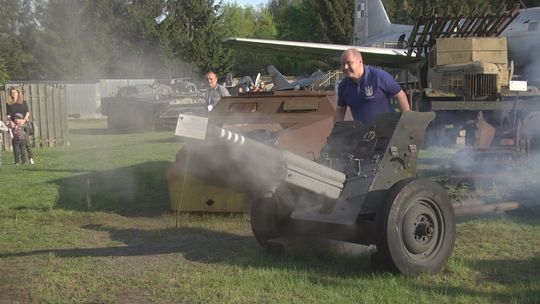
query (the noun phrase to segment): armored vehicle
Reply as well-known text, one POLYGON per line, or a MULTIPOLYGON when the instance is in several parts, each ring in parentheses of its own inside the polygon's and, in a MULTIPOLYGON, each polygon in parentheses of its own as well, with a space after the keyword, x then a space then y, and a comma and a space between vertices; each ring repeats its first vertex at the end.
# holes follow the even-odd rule
MULTIPOLYGON (((309 159, 317 158, 332 128, 337 98, 333 92, 321 91, 268 91, 262 93, 223 97, 208 116, 208 124, 217 125, 252 138, 274 143, 278 147, 295 153, 309 159)), ((234 174, 237 164, 231 160, 227 147, 221 144, 206 143, 183 148, 178 152, 175 162, 167 174, 171 199, 171 209, 183 211, 208 212, 249 212, 250 202, 243 178, 234 174), (212 178, 220 174, 228 174, 227 179, 212 178), (205 171, 218 173, 200 176, 200 173, 205 171), (190 153, 193 157, 189 158, 190 153)), ((350 112, 347 117, 350 119, 350 112)))
POLYGON ((206 115, 206 111, 204 103, 204 93, 199 91, 194 84, 184 81, 179 81, 169 85, 160 84, 156 83, 152 85, 137 85, 121 87, 115 97, 105 97, 101 99, 101 113, 105 116, 107 116, 108 128, 117 131, 139 131, 159 129, 173 129, 176 124, 179 113, 189 113, 201 115, 206 115))

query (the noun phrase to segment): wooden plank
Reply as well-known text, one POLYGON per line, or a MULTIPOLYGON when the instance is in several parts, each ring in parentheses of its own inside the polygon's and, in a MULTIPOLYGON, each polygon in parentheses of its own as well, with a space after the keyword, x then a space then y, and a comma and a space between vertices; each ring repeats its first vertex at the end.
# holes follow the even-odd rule
POLYGON ((55 93, 56 93, 53 86, 49 85, 47 85, 46 89, 48 93, 48 101, 47 106, 48 104, 49 113, 48 117, 49 117, 48 123, 50 132, 50 137, 52 146, 56 146, 57 137, 57 133, 55 121, 56 117, 55 110, 56 110, 55 105, 55 93))
MULTIPOLYGON (((0 91, 0 119, 3 121, 7 120, 6 119, 6 102, 8 94, 7 92, 8 86, 4 85, 2 89, 2 91, 0 91)), ((2 150, 7 151, 11 150, 11 144, 8 132, 0 132, 0 151, 2 150)))
POLYGON ((49 146, 49 142, 47 120, 47 103, 45 90, 44 85, 39 84, 41 85, 38 85, 39 91, 39 96, 40 114, 39 119, 40 117, 40 124, 41 130, 40 134, 41 138, 41 147, 47 147, 49 146))
MULTIPOLYGON (((36 123, 35 118, 35 112, 39 110, 38 97, 36 94, 35 89, 36 89, 35 85, 30 84, 24 86, 25 96, 24 96, 29 108, 29 112, 30 114, 29 119, 34 123, 34 127, 39 124, 39 119, 36 123)), ((33 146, 34 147, 39 146, 39 134, 36 132, 34 132, 33 141, 32 140, 33 146)))
POLYGON ((33 118, 34 124, 37 128, 37 132, 35 132, 34 139, 36 147, 43 147, 43 136, 42 121, 43 109, 41 104, 41 100, 39 97, 39 88, 36 84, 32 90, 33 98, 33 111, 31 114, 33 118))
POLYGON ((54 113, 54 121, 55 139, 56 145, 62 145, 64 141, 63 135, 62 124, 62 112, 61 99, 60 97, 61 93, 58 87, 56 86, 51 86, 53 91, 53 93, 54 99, 53 97, 54 110, 53 115, 54 113))
POLYGON ((68 119, 67 102, 67 98, 66 93, 67 95, 66 87, 67 86, 63 85, 59 87, 60 93, 59 97, 60 99, 61 105, 60 110, 61 110, 62 132, 62 137, 63 141, 62 144, 68 144, 69 146, 69 139, 68 124, 67 117, 68 119))
POLYGON ((39 92, 39 87, 35 84, 33 92, 35 97, 33 99, 33 105, 34 103, 33 111, 34 112, 30 114, 34 117, 33 119, 36 126, 37 123, 38 128, 38 132, 35 132, 34 138, 36 147, 43 147, 43 136, 42 123, 43 108, 41 104, 41 99, 39 95, 40 91, 39 92))
POLYGON ((53 100, 52 87, 50 86, 45 86, 46 98, 47 113, 46 117, 47 121, 46 121, 48 132, 48 146, 53 148, 56 144, 54 125, 54 111, 53 100))
POLYGON ((30 84, 28 85, 24 85, 24 89, 25 93, 24 97, 28 105, 30 114, 29 119, 34 125, 34 132, 33 141, 34 147, 39 146, 38 139, 39 141, 39 125, 37 120, 36 122, 36 111, 39 111, 39 106, 36 102, 36 98, 32 88, 31 88, 30 84))

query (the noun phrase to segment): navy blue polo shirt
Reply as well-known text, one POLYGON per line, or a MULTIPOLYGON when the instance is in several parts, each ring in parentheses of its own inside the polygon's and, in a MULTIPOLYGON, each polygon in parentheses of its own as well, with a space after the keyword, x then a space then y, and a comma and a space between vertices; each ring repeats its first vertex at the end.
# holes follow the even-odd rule
POLYGON ((383 70, 370 66, 364 65, 364 72, 362 77, 358 83, 347 77, 338 85, 338 105, 342 107, 349 106, 354 120, 359 121, 366 125, 372 123, 380 114, 394 111, 390 104, 390 98, 396 95, 402 89, 390 74, 383 70))

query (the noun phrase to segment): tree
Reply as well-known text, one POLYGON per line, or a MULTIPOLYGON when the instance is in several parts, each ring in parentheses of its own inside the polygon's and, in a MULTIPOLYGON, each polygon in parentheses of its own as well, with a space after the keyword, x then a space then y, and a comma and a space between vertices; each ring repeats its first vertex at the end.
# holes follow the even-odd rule
POLYGON ((308 7, 311 7, 313 12, 314 18, 318 25, 316 30, 320 31, 320 40, 338 44, 348 44, 352 43, 354 19, 354 11, 355 1, 353 0, 304 0, 308 7))
POLYGON ((163 13, 163 3, 158 1, 140 0, 136 1, 122 0, 49 0, 44 15, 41 28, 37 36, 35 65, 40 72, 37 76, 41 78, 52 79, 91 79, 111 77, 168 77, 167 67, 161 56, 156 18, 163 13))
POLYGON ((276 37, 277 33, 277 29, 276 28, 275 23, 269 10, 264 8, 257 11, 255 24, 254 29, 254 36, 258 38, 272 39, 272 38, 276 37))
MULTIPOLYGON (((242 37, 268 39, 273 39, 276 35, 276 29, 273 18, 267 9, 263 8, 256 9, 251 6, 243 7, 236 4, 227 4, 222 7, 222 15, 224 37, 242 37)), ((255 51, 243 50, 231 50, 231 57, 233 61, 233 65, 231 71, 234 75, 252 75, 258 72, 264 73, 267 65, 272 62, 276 62, 275 56, 264 54, 259 54, 255 51)))
POLYGON ((0 59, 0 85, 2 85, 6 84, 9 80, 9 76, 6 65, 5 64, 3 59, 0 59))
MULTIPOLYGON (((309 73, 318 68, 329 69, 328 65, 321 61, 293 59, 285 56, 259 54, 254 51, 232 51, 225 48, 221 42, 224 37, 231 36, 347 44, 352 40, 354 0, 270 0, 265 7, 243 7, 214 0, 3 0, 0 10, 0 73, 8 74, 11 79, 92 79, 108 77, 146 77, 159 78, 198 75, 211 68, 223 77, 227 71, 245 75, 263 71, 268 64, 274 64, 286 74, 296 74, 309 73)), ((434 7, 439 15, 448 9, 453 13, 469 13, 476 7, 482 10, 491 5, 491 9, 497 9, 502 0, 382 0, 392 22, 413 24, 421 11, 426 15, 434 7)), ((540 5, 540 0, 522 0, 529 7, 540 5)), ((515 1, 505 0, 508 8, 515 1)))
POLYGON ((85 37, 87 41, 100 41, 97 44, 93 43, 88 45, 89 57, 98 62, 101 58, 105 59, 103 63, 103 74, 109 77, 169 77, 168 66, 161 56, 157 19, 163 12, 164 1, 139 0, 135 1, 121 0, 88 0, 86 8, 82 13, 85 37))
POLYGON ((0 9, 0 59, 7 70, 8 74, 14 79, 25 79, 28 75, 28 64, 33 58, 32 50, 25 45, 32 39, 32 32, 37 23, 35 16, 39 16, 39 12, 41 7, 41 1, 35 0, 4 0, 0 9))
POLYGON ((221 2, 215 4, 213 0, 168 0, 165 4, 166 17, 161 23, 159 28, 162 34, 161 38, 164 45, 164 52, 170 60, 177 58, 192 65, 188 66, 192 73, 201 74, 203 71, 212 70, 220 75, 224 75, 231 67, 230 52, 224 48, 221 42, 222 37, 220 24, 221 19, 218 13, 220 8, 221 2))
MULTIPOLYGON (((325 31, 321 26, 326 20, 320 21, 314 6, 316 1, 305 0, 289 1, 274 0, 269 3, 269 10, 273 15, 276 23, 277 35, 279 39, 298 41, 330 43, 325 31)), ((307 74, 311 73, 317 69, 329 69, 327 62, 316 60, 292 58, 285 56, 278 56, 275 64, 283 73, 292 75, 307 74)))
POLYGON ((84 8, 84 0, 49 0, 42 22, 42 29, 35 35, 36 43, 34 52, 35 56, 33 63, 35 70, 34 77, 45 79, 82 79, 95 76, 97 73, 91 72, 99 69, 100 64, 96 63, 90 64, 90 60, 87 59, 87 50, 84 45, 85 39, 83 32, 81 15, 84 8))

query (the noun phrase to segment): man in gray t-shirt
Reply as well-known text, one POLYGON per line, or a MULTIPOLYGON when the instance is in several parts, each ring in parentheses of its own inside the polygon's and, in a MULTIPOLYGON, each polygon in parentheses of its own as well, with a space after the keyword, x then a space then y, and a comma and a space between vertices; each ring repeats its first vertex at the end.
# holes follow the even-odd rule
POLYGON ((214 72, 210 71, 205 74, 205 78, 208 83, 208 88, 206 96, 206 104, 208 111, 211 111, 215 105, 222 97, 226 96, 230 96, 228 90, 223 86, 217 83, 217 76, 214 72))

